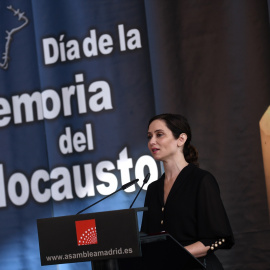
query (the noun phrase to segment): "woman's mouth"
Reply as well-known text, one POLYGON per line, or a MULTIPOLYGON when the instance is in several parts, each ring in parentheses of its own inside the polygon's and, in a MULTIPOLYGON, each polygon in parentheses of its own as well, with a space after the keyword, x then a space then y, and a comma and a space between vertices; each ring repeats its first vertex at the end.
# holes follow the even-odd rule
POLYGON ((156 152, 160 149, 156 148, 153 148, 151 149, 153 154, 158 153, 156 152))

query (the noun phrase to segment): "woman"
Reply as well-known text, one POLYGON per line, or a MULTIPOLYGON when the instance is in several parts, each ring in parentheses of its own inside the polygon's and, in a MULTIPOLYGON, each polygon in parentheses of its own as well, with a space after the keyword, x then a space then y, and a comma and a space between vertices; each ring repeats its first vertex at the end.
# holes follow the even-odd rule
POLYGON ((186 119, 182 115, 168 114, 161 114, 150 119, 148 129, 148 147, 154 159, 163 162, 165 173, 156 181, 150 184, 148 188, 145 200, 145 205, 148 209, 143 216, 141 231, 150 234, 166 231, 185 247, 193 256, 206 263, 206 269, 224 269, 214 254, 214 251, 220 248, 231 248, 234 243, 234 239, 227 215, 222 202, 218 185, 212 174, 198 167, 198 154, 196 149, 190 144, 191 140, 191 132, 190 127, 186 119))

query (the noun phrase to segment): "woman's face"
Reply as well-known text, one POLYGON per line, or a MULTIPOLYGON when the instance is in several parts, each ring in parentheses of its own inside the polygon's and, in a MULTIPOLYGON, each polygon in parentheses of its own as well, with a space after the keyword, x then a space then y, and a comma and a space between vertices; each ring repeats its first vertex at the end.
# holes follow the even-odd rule
POLYGON ((178 151, 179 153, 179 148, 178 146, 179 140, 174 138, 174 137, 170 129, 168 128, 163 120, 155 120, 149 125, 148 134, 148 147, 151 153, 155 160, 158 160, 165 161, 173 157, 178 151))

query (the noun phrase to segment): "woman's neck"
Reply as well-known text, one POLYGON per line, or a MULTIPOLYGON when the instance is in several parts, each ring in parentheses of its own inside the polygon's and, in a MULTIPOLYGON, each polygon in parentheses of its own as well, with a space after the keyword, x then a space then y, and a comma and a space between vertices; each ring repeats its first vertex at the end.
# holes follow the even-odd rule
POLYGON ((176 178, 182 170, 182 169, 188 165, 188 162, 184 159, 180 159, 178 160, 174 160, 170 162, 163 162, 165 174, 165 179, 166 181, 175 180, 176 178))

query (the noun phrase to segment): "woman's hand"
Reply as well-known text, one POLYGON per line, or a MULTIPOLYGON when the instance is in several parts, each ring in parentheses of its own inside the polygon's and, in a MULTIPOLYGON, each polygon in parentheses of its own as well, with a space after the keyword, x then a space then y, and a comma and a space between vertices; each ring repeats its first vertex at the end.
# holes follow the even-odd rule
POLYGON ((198 241, 190 245, 184 247, 193 255, 193 256, 197 258, 201 257, 206 256, 208 251, 210 248, 210 246, 205 246, 202 242, 198 241))

